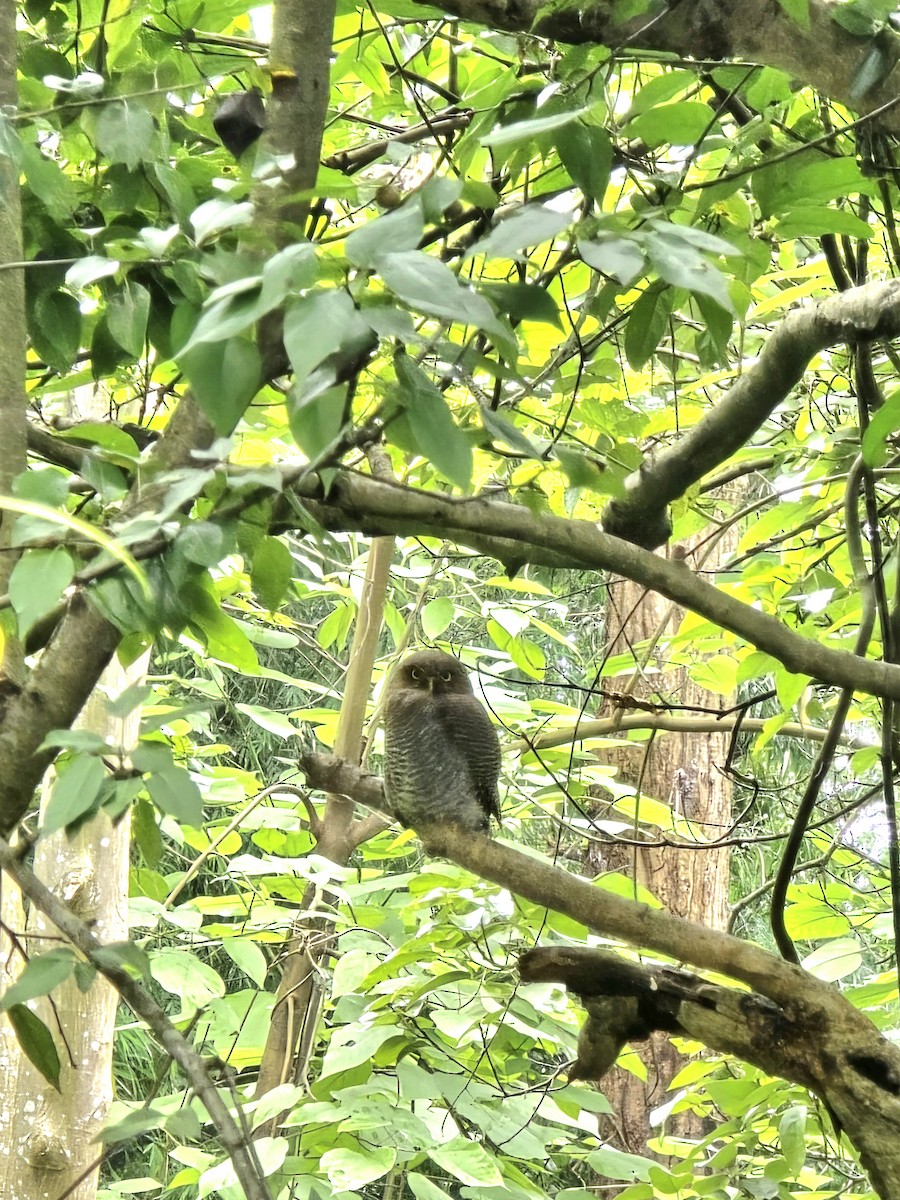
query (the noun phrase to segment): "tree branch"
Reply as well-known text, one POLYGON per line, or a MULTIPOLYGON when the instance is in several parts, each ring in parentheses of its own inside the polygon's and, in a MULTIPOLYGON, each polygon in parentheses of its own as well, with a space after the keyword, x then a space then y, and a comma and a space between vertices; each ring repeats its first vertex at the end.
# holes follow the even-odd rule
MULTIPOLYGON (((538 0, 445 0, 440 9, 467 22, 516 33, 535 35, 570 44, 602 44, 617 50, 672 54, 695 60, 740 59, 778 69, 856 112, 869 113, 891 104, 879 117, 879 125, 889 131, 900 132, 900 112, 897 108, 897 81, 891 70, 900 56, 900 39, 887 27, 877 34, 878 49, 884 60, 879 79, 860 98, 855 89, 860 70, 872 50, 875 39, 854 36, 832 18, 841 0, 808 0, 808 23, 803 24, 790 18, 782 5, 766 0, 698 0, 692 3, 672 4, 649 19, 646 10, 627 20, 615 20, 617 7, 606 0, 590 0, 585 4, 548 4, 538 0)), ((430 8, 426 0, 416 1, 430 8)))
POLYGON ((650 549, 666 541, 671 531, 667 513, 668 505, 747 443, 800 379, 813 356, 834 343, 900 336, 900 279, 849 289, 818 304, 790 313, 768 338, 754 366, 745 372, 688 434, 647 463, 630 479, 626 495, 611 501, 603 516, 604 531, 650 549))
MULTIPOLYGON (((756 734, 764 731, 769 720, 765 718, 741 717, 732 713, 717 716, 713 714, 672 715, 662 713, 640 712, 601 718, 580 720, 575 726, 543 732, 530 737, 523 737, 514 742, 511 748, 519 752, 550 749, 600 737, 615 738, 618 734, 632 730, 657 732, 692 733, 715 733, 756 734)), ((828 729, 795 722, 787 722, 776 729, 773 735, 821 743, 828 734, 828 729)), ((873 742, 848 734, 843 736, 840 744, 854 750, 871 747, 873 742)))
POLYGON ((327 491, 317 476, 301 476, 295 490, 318 523, 332 530, 358 531, 371 536, 394 534, 404 536, 431 535, 465 545, 499 559, 511 576, 527 562, 584 570, 607 571, 629 578, 704 617, 769 654, 793 672, 805 674, 825 683, 900 700, 900 666, 861 658, 846 651, 829 649, 819 641, 793 632, 774 617, 699 579, 684 562, 666 559, 604 533, 588 521, 533 514, 525 507, 483 498, 459 499, 380 481, 349 471, 340 471, 331 480, 327 491))
POLYGON ((722 986, 668 966, 640 965, 608 951, 574 947, 537 947, 519 959, 520 975, 524 982, 559 981, 579 997, 588 1014, 579 1039, 579 1055, 573 1074, 579 1078, 599 1078, 613 1063, 625 1041, 642 1039, 657 1030, 689 1036, 721 1053, 725 1053, 808 1088, 820 1095, 858 1149, 875 1187, 884 1196, 894 1195, 900 1166, 900 1148, 897 1144, 900 1083, 900 1053, 867 1019, 840 996, 819 1025, 803 993, 812 997, 825 986, 808 975, 791 1001, 781 1005, 756 992, 749 993, 722 986), (881 1125, 882 1144, 877 1154, 871 1153, 872 1119, 881 1125))

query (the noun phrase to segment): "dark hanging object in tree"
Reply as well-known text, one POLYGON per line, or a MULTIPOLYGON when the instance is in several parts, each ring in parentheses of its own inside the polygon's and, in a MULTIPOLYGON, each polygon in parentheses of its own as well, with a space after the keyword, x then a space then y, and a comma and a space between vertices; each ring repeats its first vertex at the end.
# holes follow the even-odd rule
POLYGON ((409 824, 451 822, 471 831, 487 831, 491 815, 500 822, 498 779, 502 757, 497 734, 482 703, 475 697, 463 664, 453 656, 432 649, 411 653, 395 668, 386 688, 384 781, 387 799, 398 817, 409 824))
POLYGON ((213 119, 214 128, 225 148, 238 160, 259 138, 265 129, 266 123, 265 107, 260 89, 253 86, 250 90, 230 93, 222 100, 213 119))

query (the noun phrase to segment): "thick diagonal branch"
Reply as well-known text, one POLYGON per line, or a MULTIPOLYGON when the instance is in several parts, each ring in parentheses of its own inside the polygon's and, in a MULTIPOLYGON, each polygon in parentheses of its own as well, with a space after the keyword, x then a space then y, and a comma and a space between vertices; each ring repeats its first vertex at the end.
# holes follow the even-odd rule
POLYGON ((607 571, 630 578, 689 610, 698 613, 780 661, 787 669, 841 687, 851 687, 859 692, 900 699, 900 667, 826 647, 820 642, 793 632, 779 620, 698 578, 684 562, 665 559, 603 532, 587 521, 533 514, 523 506, 480 498, 461 500, 378 481, 346 470, 335 475, 324 498, 322 482, 315 476, 302 477, 296 488, 314 517, 327 528, 376 535, 431 535, 456 542, 499 559, 511 574, 530 562, 580 570, 607 571))
POLYGON ((560 981, 585 1004, 587 1016, 579 1043, 579 1058, 574 1071, 579 1077, 594 1078, 610 1066, 609 1057, 624 1041, 643 1039, 656 1030, 686 1035, 718 1052, 733 1055, 770 1073, 806 1087, 822 1097, 859 1152, 874 1185, 882 1196, 895 1196, 900 1172, 900 1051, 862 1014, 834 991, 823 1006, 818 998, 831 990, 809 975, 798 979, 795 993, 778 1004, 760 992, 745 992, 722 986, 670 966, 641 965, 609 951, 575 947, 539 947, 524 954, 518 964, 524 982, 560 981))
POLYGON ((640 468, 623 497, 613 500, 602 517, 605 531, 652 550, 668 537, 667 506, 744 446, 799 381, 813 356, 830 346, 843 342, 900 336, 900 279, 851 289, 810 307, 792 312, 769 336, 756 363, 749 368, 690 432, 640 468))
MULTIPOLYGON (((888 28, 881 30, 875 38, 854 36, 832 17, 843 6, 840 0, 808 0, 808 21, 797 21, 788 16, 787 7, 769 0, 697 0, 653 9, 650 17, 645 6, 627 20, 616 20, 616 12, 628 7, 595 0, 580 4, 567 3, 551 4, 541 0, 445 0, 441 10, 480 26, 524 34, 534 34, 560 42, 576 44, 600 44, 633 52, 662 52, 699 60, 741 59, 781 70, 855 112, 868 113, 897 101, 897 81, 891 70, 900 56, 900 39, 888 28), (873 83, 859 96, 860 69, 875 47, 883 61, 873 83)), ((900 131, 900 111, 893 106, 878 117, 885 129, 900 131)))

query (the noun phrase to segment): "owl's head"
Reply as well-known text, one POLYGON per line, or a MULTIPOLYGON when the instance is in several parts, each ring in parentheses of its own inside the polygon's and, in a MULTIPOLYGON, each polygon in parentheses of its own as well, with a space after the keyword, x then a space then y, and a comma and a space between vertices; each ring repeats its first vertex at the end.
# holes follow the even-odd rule
POLYGON ((438 694, 470 694, 472 690, 467 674, 461 662, 451 655, 435 650, 423 650, 409 655, 396 667, 390 686, 392 690, 407 689, 438 694))

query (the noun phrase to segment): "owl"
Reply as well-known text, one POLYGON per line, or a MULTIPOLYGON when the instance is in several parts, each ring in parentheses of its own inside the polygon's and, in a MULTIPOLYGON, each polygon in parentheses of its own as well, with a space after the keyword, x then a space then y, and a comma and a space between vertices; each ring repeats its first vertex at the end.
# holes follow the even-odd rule
POLYGON ((500 821, 498 782, 501 758, 498 736, 483 705, 476 699, 462 663, 449 654, 431 649, 412 653, 396 666, 387 684, 384 722, 385 738, 384 780, 387 799, 398 817, 410 824, 452 822, 471 831, 487 831, 491 815, 500 821))

